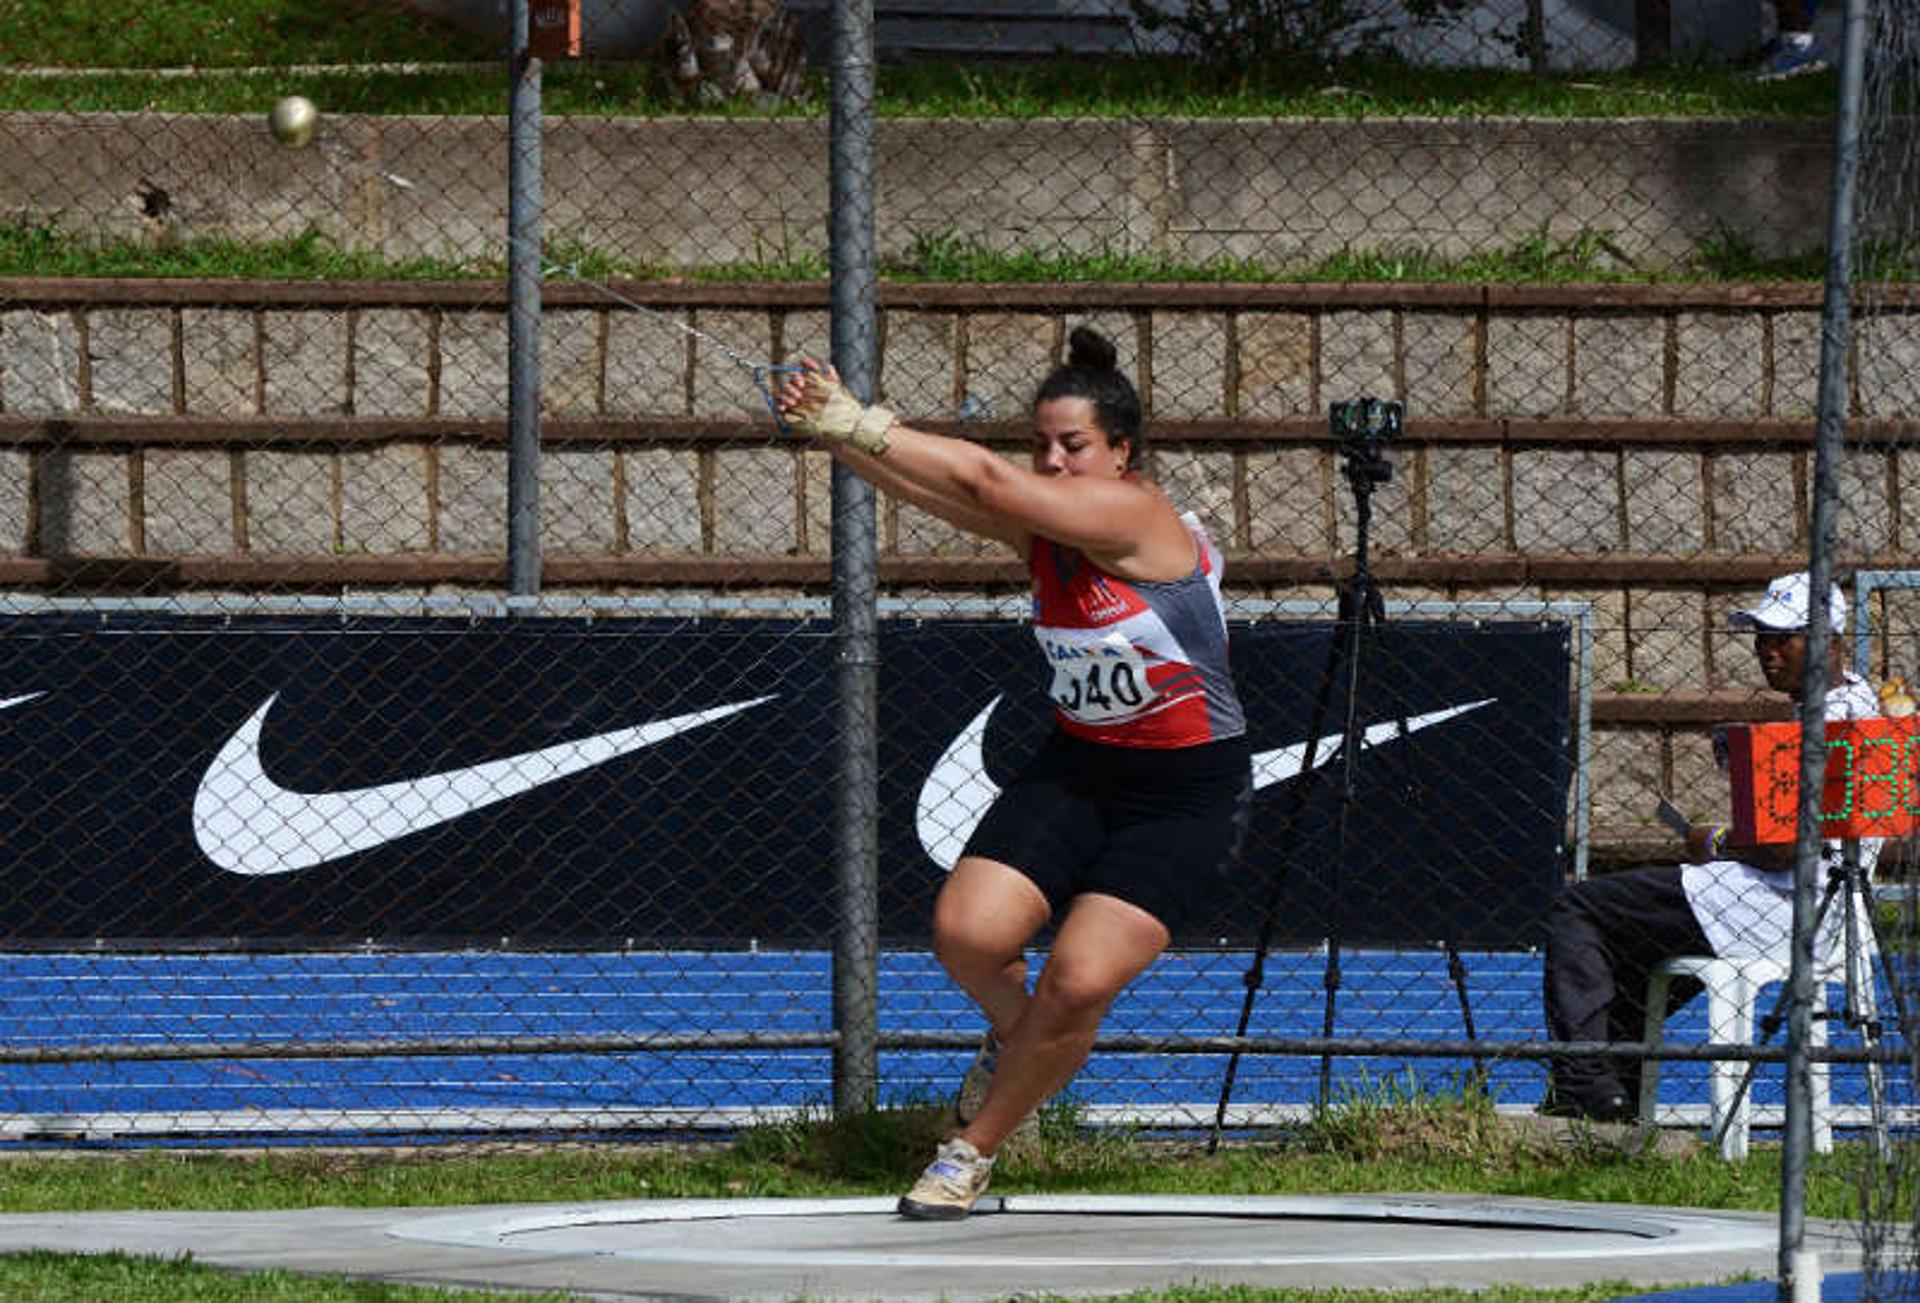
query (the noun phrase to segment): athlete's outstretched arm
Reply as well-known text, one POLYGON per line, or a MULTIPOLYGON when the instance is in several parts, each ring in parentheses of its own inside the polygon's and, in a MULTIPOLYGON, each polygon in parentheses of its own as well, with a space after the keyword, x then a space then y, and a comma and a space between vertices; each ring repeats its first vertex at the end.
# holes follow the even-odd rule
POLYGON ((860 460, 847 462, 861 475, 883 470, 897 486, 913 486, 940 502, 995 523, 996 527, 979 531, 1003 538, 1039 535, 1105 558, 1127 558, 1156 531, 1185 549, 1187 532, 1164 497, 1134 481, 1045 476, 1012 463, 976 443, 911 428, 883 407, 860 405, 829 372, 814 370, 792 375, 782 389, 779 406, 798 430, 855 450, 860 460))
POLYGON ((803 371, 788 375, 775 402, 779 409, 803 433, 820 434, 814 423, 822 420, 844 431, 825 440, 836 460, 882 491, 911 503, 968 532, 1008 543, 1025 555, 1029 541, 1026 532, 1014 528, 963 495, 912 479, 880 456, 889 429, 897 425, 895 416, 885 408, 863 406, 839 383, 836 370, 802 358, 803 371))
POLYGON ((924 487, 898 472, 886 458, 866 453, 850 445, 831 446, 835 459, 883 492, 910 503, 967 532, 1011 545, 1024 556, 1031 545, 1028 532, 1008 527, 1008 523, 966 499, 924 487))

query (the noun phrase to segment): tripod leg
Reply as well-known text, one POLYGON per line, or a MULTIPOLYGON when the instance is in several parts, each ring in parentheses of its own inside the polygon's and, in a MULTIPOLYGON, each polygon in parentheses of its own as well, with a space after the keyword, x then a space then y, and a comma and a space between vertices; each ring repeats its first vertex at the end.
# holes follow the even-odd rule
MULTIPOLYGON (((1871 900, 1857 866, 1848 870, 1844 922, 1845 985, 1843 1018, 1848 1026, 1858 1027, 1864 1047, 1877 1052, 1882 1041, 1874 972, 1870 957, 1876 949, 1871 900)), ((1865 1064, 1869 1098, 1869 1114, 1876 1153, 1883 1161, 1891 1157, 1883 1065, 1873 1056, 1865 1064)))
MULTIPOLYGON (((1246 988, 1235 1034, 1235 1039, 1246 1036, 1258 991, 1264 983, 1264 971, 1289 863, 1289 849, 1317 773, 1315 762, 1318 743, 1324 727, 1336 673, 1346 654, 1351 626, 1343 621, 1336 626, 1314 705, 1301 767, 1293 791, 1285 827, 1280 831, 1278 856, 1251 965, 1242 980, 1246 988)), ((1207 1152, 1216 1152, 1222 1136, 1225 1116, 1236 1080, 1241 1053, 1236 1049, 1230 1056, 1224 1075, 1207 1152)), ((1342 597, 1343 612, 1347 599, 1342 597)))
MULTIPOLYGON (((1862 937, 1872 939, 1878 959, 1878 974, 1883 980, 1892 1005, 1892 1018, 1903 1042, 1910 1047, 1920 1042, 1920 1025, 1909 999, 1914 980, 1910 968, 1896 968, 1893 954, 1881 932, 1881 922, 1875 906, 1874 895, 1869 881, 1863 885, 1863 913, 1866 923, 1862 937)), ((1876 989, 1873 983, 1875 965, 1870 961, 1864 965, 1865 977, 1861 989, 1876 1001, 1874 1026, 1876 1030, 1875 1047, 1879 1046, 1879 1034, 1886 1024, 1878 1016, 1876 989)), ((1901 919, 1903 928, 1911 933, 1915 887, 1910 879, 1902 889, 1901 919)), ((1876 1060, 1870 1063, 1869 1087, 1880 1089, 1879 1098, 1884 1101, 1884 1065, 1876 1060)), ((1877 1139, 1887 1134, 1883 1126, 1877 1133, 1877 1139)))
MULTIPOLYGON (((1364 543, 1358 553, 1354 577, 1342 595, 1342 620, 1353 631, 1347 664, 1347 694, 1341 759, 1342 781, 1330 878, 1330 894, 1335 910, 1327 940, 1327 961, 1324 976, 1323 1040, 1331 1042, 1335 1034, 1337 1000, 1342 981, 1341 873, 1349 841, 1350 820, 1357 803, 1357 768, 1364 738, 1358 715, 1365 669, 1370 668, 1369 634, 1378 636, 1385 627, 1385 599, 1366 568, 1364 543)), ((1398 722, 1401 760, 1407 767, 1409 797, 1414 791, 1412 750, 1405 745, 1410 734, 1404 707, 1396 690, 1393 695, 1393 716, 1398 722)), ((1326 1108, 1331 1096, 1331 1050, 1321 1054, 1317 1099, 1320 1108, 1326 1108)), ((1455 975, 1471 1040, 1472 1036, 1471 1010, 1465 1003, 1464 970, 1461 966, 1455 975)), ((1363 498, 1361 515, 1363 536, 1367 511, 1363 498)), ((1450 949, 1453 964, 1459 959, 1450 949)))
MULTIPOLYGON (((1910 1044, 1920 1043, 1920 1023, 1915 1022, 1915 1011, 1907 1000, 1912 978, 1895 969, 1890 952, 1881 933, 1880 921, 1873 909, 1873 895, 1868 892, 1870 931, 1876 941, 1882 978, 1892 1003, 1892 1015, 1904 1041, 1910 1044)), ((1909 931, 1916 930, 1911 926, 1914 886, 1910 881, 1902 890, 1902 926, 1909 931)))
MULTIPOLYGON (((1243 979, 1246 991, 1236 1030, 1236 1037, 1244 1037, 1249 1025, 1256 995, 1264 980, 1265 960, 1270 941, 1270 927, 1263 927, 1253 961, 1243 979)), ((1209 1140, 1208 1153, 1216 1152, 1223 1132, 1225 1116, 1236 1079, 1240 1054, 1238 1049, 1231 1054, 1224 1074, 1212 1132, 1209 1140)), ((1284 865, 1276 868, 1275 890, 1276 896, 1284 876, 1284 865)))
MULTIPOLYGON (((1466 1040, 1471 1043, 1477 1042, 1477 1035, 1467 986, 1468 972, 1456 945, 1450 940, 1445 943, 1447 970, 1453 985, 1461 1013, 1463 1029, 1466 1040)), ((1476 1053, 1473 1058, 1474 1066, 1470 1080, 1470 1088, 1475 1095, 1484 1095, 1487 1089, 1488 1071, 1485 1057, 1476 1053)))
MULTIPOLYGON (((1327 961, 1323 976, 1323 991, 1324 997, 1322 1031, 1323 1039, 1331 1040, 1335 1030, 1337 994, 1342 982, 1340 940, 1336 935, 1328 939, 1327 961)), ((1331 1053, 1324 1050, 1320 1059, 1317 1098, 1317 1107, 1323 1111, 1330 1103, 1331 1077, 1331 1053)))
MULTIPOLYGON (((1383 612, 1383 603, 1361 563, 1343 601, 1343 615, 1352 631, 1347 660, 1347 690, 1341 755, 1342 775, 1330 879, 1332 910, 1323 983, 1324 998, 1322 1038, 1331 1042, 1336 1026, 1337 995, 1341 985, 1341 879, 1349 838, 1350 819, 1356 799, 1356 775, 1363 735, 1358 716, 1366 634, 1376 628, 1376 613, 1383 612)), ((1323 1111, 1331 1099, 1331 1052, 1323 1050, 1320 1061, 1317 1101, 1323 1111)))

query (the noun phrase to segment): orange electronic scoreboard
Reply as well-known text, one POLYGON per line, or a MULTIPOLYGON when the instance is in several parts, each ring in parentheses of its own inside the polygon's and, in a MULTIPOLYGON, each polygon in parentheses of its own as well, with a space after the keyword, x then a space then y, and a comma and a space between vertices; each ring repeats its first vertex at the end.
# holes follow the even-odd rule
MULTIPOLYGON (((1920 715, 1829 722, 1826 727, 1827 758, 1821 805, 1821 836, 1825 839, 1900 837, 1920 828, 1920 715)), ((1797 722, 1729 726, 1727 733, 1732 799, 1731 839, 1737 843, 1792 843, 1796 836, 1801 728, 1797 722)))

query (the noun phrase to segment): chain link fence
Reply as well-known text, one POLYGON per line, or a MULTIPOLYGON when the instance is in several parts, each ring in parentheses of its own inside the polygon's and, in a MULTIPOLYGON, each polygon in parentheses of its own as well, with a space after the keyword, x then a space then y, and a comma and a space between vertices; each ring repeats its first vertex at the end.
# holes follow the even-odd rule
MULTIPOLYGON (((1915 432, 1910 369, 1901 359, 1904 326, 1914 306, 1912 260, 1915 247, 1911 199, 1916 178, 1916 157, 1910 132, 1914 106, 1913 60, 1920 56, 1920 30, 1913 15, 1896 6, 1876 10, 1859 21, 1863 51, 1855 81, 1843 84, 1842 111, 1854 110, 1858 136, 1856 211, 1865 217, 1845 249, 1855 304, 1849 416, 1907 469, 1911 469, 1915 432)), ((1894 1051, 1885 1069, 1886 1127, 1859 1151, 1860 1218, 1868 1297, 1895 1298, 1912 1295, 1920 1256, 1914 1181, 1920 1155, 1894 1101, 1907 1099, 1920 1076, 1916 1036, 1915 940, 1920 934, 1911 837, 1890 843, 1879 855, 1866 921, 1869 944, 1848 987, 1843 1020, 1894 1051)), ((1855 590, 1862 602, 1877 602, 1886 642, 1856 641, 1854 662, 1884 668, 1882 696, 1889 710, 1903 709, 1918 665, 1914 644, 1904 637, 1920 596, 1912 570, 1854 575, 1855 590)), ((1873 512, 1861 508, 1856 494, 1844 493, 1836 540, 1843 555, 1854 540, 1872 529, 1873 512)), ((1894 796, 1913 810, 1914 778, 1909 772, 1894 796)))
MULTIPOLYGON (((851 734, 841 688, 862 655, 836 602, 835 530, 867 531, 823 451, 777 434, 764 392, 776 363, 855 355, 875 396, 914 422, 1025 459, 1033 389, 1082 323, 1111 337, 1148 406, 1149 471, 1225 551, 1228 607, 1257 766, 1254 828, 1227 891, 1117 1007, 1066 1103, 1088 1120, 1264 1126, 1386 1081, 1450 1090, 1479 1073, 1505 1108, 1542 1099, 1541 950, 1548 906, 1567 882, 1683 853, 1652 811, 1662 795, 1703 825, 1732 817, 1714 728, 1792 719, 1728 615, 1807 562, 1822 321, 1819 277, 1780 271, 1825 242, 1831 123, 1817 117, 1379 113, 1338 82, 1320 114, 1095 113, 856 118, 874 175, 849 193, 874 219, 871 333, 829 285, 834 129, 821 99, 762 112, 702 112, 774 95, 832 66, 828 7, 704 4, 678 10, 586 6, 583 60, 490 65, 482 109, 463 80, 505 33, 431 26, 384 38, 416 63, 201 72, 189 91, 99 67, 15 68, 0 126, 0 574, 9 840, 0 1134, 8 1137, 615 1132, 730 1126, 833 1098, 848 931, 866 931, 879 1099, 921 1103, 950 1093, 982 1024, 926 951, 931 899, 984 804, 1045 729, 1017 559, 884 496, 872 512, 877 703, 871 739, 851 734), (1361 636, 1333 619, 1363 540, 1351 449, 1328 436, 1328 405, 1364 395, 1405 404, 1364 539, 1387 619, 1361 636), (848 918, 843 755, 863 743, 875 754, 873 888, 848 918), (267 106, 297 92, 322 106, 312 141, 290 149, 267 131, 267 106), (1349 722, 1366 742, 1344 803, 1337 754, 1349 722), (1348 637, 1365 639, 1367 672, 1347 691, 1348 637), (531 138, 537 195, 508 180, 531 138), (532 305, 509 271, 531 259, 540 274, 532 305)), ((1320 45, 1413 76, 1625 68, 1652 39, 1569 6, 1445 5, 1431 15, 1361 11, 1320 45)), ((1912 305, 1891 292, 1860 323, 1856 385, 1833 562, 1851 572, 1908 572, 1912 305)), ((933 54, 998 55, 980 77, 1064 45, 1101 58, 1180 37, 1115 6, 874 7, 884 70, 933 54)), ((1920 591, 1893 581, 1855 593, 1850 663, 1873 687, 1914 673, 1920 591)), ((1674 54, 1741 64, 1769 34, 1751 13, 1677 6, 1666 37, 1674 54)), ((1706 1122, 1709 1064, 1682 1057, 1662 1076, 1662 1117, 1706 1122)), ((1832 1091, 1842 1126, 1871 1120, 1865 1071, 1838 1063, 1832 1091)), ((1902 194, 1873 192, 1862 224, 1898 248, 1902 194)), ((1785 1091, 1772 1062, 1752 1085, 1760 1124, 1779 1125, 1785 1091)), ((1715 1041, 1696 1001, 1668 1025, 1675 1043, 1715 1041)), ((1888 1073, 1890 1107, 1911 1106, 1911 1074, 1888 1073)), ((1905 858, 1887 854, 1880 889, 1905 888, 1905 858)))

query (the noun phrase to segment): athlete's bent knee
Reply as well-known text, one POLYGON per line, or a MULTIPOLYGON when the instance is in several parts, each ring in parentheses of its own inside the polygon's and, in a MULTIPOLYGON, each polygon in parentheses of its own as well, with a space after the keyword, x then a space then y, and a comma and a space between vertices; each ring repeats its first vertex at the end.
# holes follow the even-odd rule
POLYGON ((1118 995, 1122 983, 1101 966, 1062 964, 1056 961, 1047 966, 1034 994, 1068 1021, 1099 1020, 1118 995))

